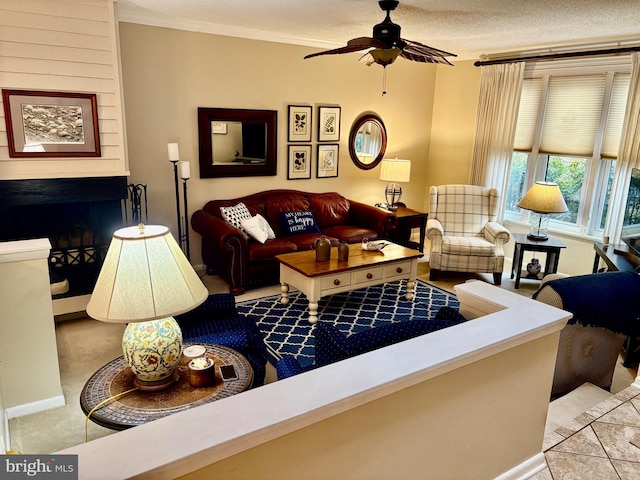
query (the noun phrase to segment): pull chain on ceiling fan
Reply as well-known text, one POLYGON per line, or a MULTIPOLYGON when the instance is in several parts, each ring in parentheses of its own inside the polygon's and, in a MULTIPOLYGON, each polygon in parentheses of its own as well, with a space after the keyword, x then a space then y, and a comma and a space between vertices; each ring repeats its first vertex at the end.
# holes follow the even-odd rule
MULTIPOLYGON (((383 66, 386 72, 386 66, 391 64, 399 57, 418 62, 452 65, 445 57, 455 57, 455 54, 433 48, 417 42, 401 38, 401 27, 391 21, 390 14, 400 3, 396 0, 382 0, 378 2, 381 9, 386 12, 386 16, 382 23, 373 26, 373 37, 359 37, 348 41, 346 46, 304 56, 305 59, 321 55, 349 53, 369 49, 359 60, 369 66, 375 63, 383 66)), ((387 92, 383 85, 383 95, 387 92)), ((386 75, 383 81, 386 85, 386 75)))

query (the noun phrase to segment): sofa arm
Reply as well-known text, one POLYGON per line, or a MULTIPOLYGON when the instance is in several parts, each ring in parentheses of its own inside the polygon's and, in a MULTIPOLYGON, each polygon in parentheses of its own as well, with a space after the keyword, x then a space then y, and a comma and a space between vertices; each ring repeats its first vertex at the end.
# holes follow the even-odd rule
POLYGON ((496 245, 502 245, 508 242, 511 236, 509 231, 505 227, 500 224, 496 222, 487 222, 483 229, 483 235, 485 239, 496 245))
POLYGON ((248 242, 242 231, 234 227, 224 220, 205 210, 198 210, 191 216, 191 224, 194 230, 202 236, 202 259, 207 268, 207 273, 220 275, 231 285, 232 291, 237 287, 244 285, 243 280, 246 275, 245 270, 248 264, 248 242))
POLYGON ((393 212, 386 211, 377 207, 354 201, 349 200, 350 206, 350 216, 354 225, 370 228, 376 231, 379 238, 389 239, 391 230, 395 228, 397 224, 397 218, 393 212))

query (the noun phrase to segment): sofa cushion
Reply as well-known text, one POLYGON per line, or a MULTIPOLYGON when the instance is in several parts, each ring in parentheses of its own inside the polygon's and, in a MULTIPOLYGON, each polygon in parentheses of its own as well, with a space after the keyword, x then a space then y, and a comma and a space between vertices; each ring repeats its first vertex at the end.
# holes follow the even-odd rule
MULTIPOLYGON (((321 238, 321 234, 313 233, 301 233, 303 234, 293 235, 286 238, 297 245, 297 250, 302 251, 315 249, 317 240, 321 238)), ((326 237, 330 242, 332 247, 339 247, 339 239, 332 237, 328 236, 326 237)), ((337 255, 334 251, 331 255, 337 255)))
POLYGON ((377 233, 373 230, 366 228, 347 225, 337 225, 330 227, 326 227, 322 229, 322 233, 339 239, 348 243, 360 243, 365 238, 370 240, 374 240, 378 238, 377 233))
POLYGON ((241 223, 243 230, 260 243, 265 243, 267 239, 271 239, 275 238, 275 233, 267 221, 260 215, 258 214, 248 219, 243 219, 241 223))
POLYGON ((337 225, 348 225, 350 223, 350 204, 349 200, 334 192, 329 193, 315 194, 310 195, 309 201, 316 220, 321 229, 337 225))
POLYGON ((311 211, 287 211, 285 212, 280 212, 280 217, 282 221, 285 234, 288 235, 293 235, 305 233, 321 233, 313 214, 311 211))
POLYGON ((229 223, 240 230, 244 232, 241 222, 242 220, 251 218, 251 214, 248 209, 244 203, 241 202, 236 205, 228 207, 220 207, 220 212, 223 218, 229 223))
POLYGON ((269 239, 263 244, 255 242, 249 242, 249 259, 251 262, 274 261, 274 256, 281 254, 294 252, 298 250, 298 246, 287 237, 279 237, 281 238, 269 239))

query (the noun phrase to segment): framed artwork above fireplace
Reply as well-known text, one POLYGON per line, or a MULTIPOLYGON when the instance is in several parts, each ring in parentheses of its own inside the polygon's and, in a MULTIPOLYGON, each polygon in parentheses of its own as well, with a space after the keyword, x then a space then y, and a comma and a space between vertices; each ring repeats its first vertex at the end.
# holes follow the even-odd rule
POLYGON ((10 157, 97 157, 101 156, 96 94, 65 92, 14 90, 3 89, 2 93, 10 157))

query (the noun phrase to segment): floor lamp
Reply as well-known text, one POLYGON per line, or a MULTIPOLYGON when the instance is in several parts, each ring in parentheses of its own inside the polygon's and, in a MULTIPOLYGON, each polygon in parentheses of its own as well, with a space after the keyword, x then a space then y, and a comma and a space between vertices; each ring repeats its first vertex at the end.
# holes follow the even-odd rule
POLYGON ((189 238, 188 215, 188 206, 187 183, 190 177, 190 165, 188 161, 185 161, 180 164, 181 173, 181 177, 183 181, 183 193, 184 213, 183 222, 184 220, 183 234, 180 238, 180 243, 183 248, 188 259, 190 259, 190 242, 189 238))
POLYGON ((182 237, 182 229, 180 207, 179 191, 178 168, 178 162, 180 161, 179 154, 179 150, 178 143, 168 143, 168 153, 169 161, 173 164, 174 178, 175 193, 176 205, 177 223, 178 233, 178 240, 181 241, 182 237))

